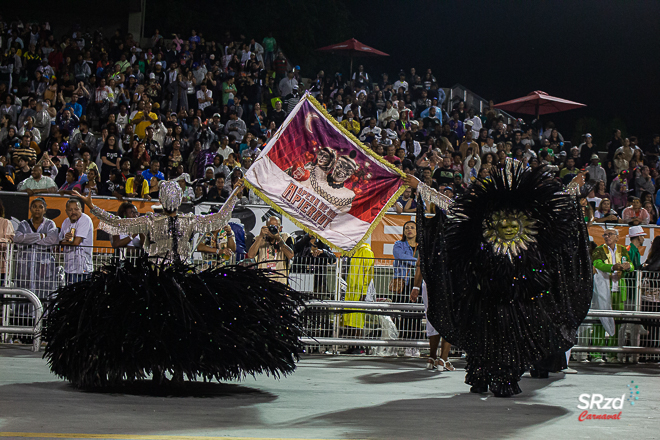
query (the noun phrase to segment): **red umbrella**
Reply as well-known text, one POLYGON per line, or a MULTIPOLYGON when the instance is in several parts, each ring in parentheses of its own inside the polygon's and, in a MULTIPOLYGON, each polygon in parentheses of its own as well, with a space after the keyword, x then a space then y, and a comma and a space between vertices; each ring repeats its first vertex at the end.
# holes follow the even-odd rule
POLYGON ((552 96, 542 91, 535 91, 524 97, 497 104, 494 107, 513 112, 536 115, 537 119, 539 115, 566 111, 585 106, 587 105, 552 96))
POLYGON ((388 54, 366 45, 353 38, 343 42, 320 48, 317 51, 337 52, 351 57, 350 68, 350 72, 349 81, 352 76, 353 56, 390 56, 388 54))

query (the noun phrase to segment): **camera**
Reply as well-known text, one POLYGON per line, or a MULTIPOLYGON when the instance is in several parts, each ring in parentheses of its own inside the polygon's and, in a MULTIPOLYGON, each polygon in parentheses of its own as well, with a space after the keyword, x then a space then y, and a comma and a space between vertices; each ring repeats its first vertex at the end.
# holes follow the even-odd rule
POLYGON ((277 226, 275 225, 269 225, 268 228, 269 232, 274 235, 277 235, 279 232, 279 230, 277 226))

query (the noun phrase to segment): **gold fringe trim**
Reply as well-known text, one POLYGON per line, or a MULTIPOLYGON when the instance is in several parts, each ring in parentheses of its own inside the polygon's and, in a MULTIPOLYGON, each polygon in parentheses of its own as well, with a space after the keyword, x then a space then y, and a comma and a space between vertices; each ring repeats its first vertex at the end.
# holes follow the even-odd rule
MULTIPOLYGON (((250 189, 254 191, 256 195, 266 202, 269 206, 292 221, 295 225, 324 243, 334 249, 339 249, 342 256, 352 256, 358 249, 363 244, 367 241, 386 213, 396 202, 408 186, 402 184, 383 207, 363 236, 350 250, 346 251, 340 248, 304 225, 263 194, 261 191, 245 179, 245 185, 250 189)), ((403 172, 387 161, 385 160, 363 144, 350 132, 338 123, 316 99, 306 92, 302 99, 306 99, 332 124, 343 134, 347 137, 364 153, 393 171, 401 177, 406 176, 403 172)), ((276 136, 280 134, 278 129, 276 136)), ((284 124, 280 129, 284 129, 284 124)))

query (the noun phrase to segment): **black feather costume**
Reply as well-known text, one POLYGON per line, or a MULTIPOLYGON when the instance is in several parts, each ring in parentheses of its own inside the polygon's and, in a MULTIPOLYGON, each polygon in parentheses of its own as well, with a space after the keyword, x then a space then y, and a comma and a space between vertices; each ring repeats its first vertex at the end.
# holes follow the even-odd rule
POLYGON ((428 319, 444 338, 466 351, 468 358, 466 381, 478 390, 490 389, 497 395, 505 396, 520 393, 518 382, 523 372, 532 365, 568 349, 575 344, 577 328, 588 312, 592 293, 592 270, 588 247, 588 234, 575 197, 540 168, 528 170, 519 163, 509 162, 506 168, 495 171, 490 179, 478 181, 449 207, 446 214, 440 213, 432 219, 425 219, 422 208, 418 204, 419 231, 422 260, 421 267, 428 290, 428 319), (498 228, 503 218, 517 218, 518 233, 513 240, 503 240, 498 228))
POLYGON ((86 388, 118 385, 121 381, 130 381, 168 372, 174 376, 183 375, 192 380, 198 378, 222 380, 239 379, 248 374, 266 373, 277 377, 294 371, 301 345, 297 310, 302 304, 298 293, 271 278, 264 270, 238 266, 224 266, 200 272, 184 263, 155 263, 146 256, 133 261, 125 261, 96 270, 89 279, 59 289, 49 309, 44 335, 48 343, 44 355, 54 373, 80 387, 86 388))

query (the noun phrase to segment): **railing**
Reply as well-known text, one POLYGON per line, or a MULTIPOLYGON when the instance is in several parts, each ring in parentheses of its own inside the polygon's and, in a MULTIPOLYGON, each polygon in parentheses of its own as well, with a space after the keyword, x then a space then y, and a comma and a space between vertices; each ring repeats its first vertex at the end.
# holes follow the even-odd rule
POLYGON ((0 287, 0 304, 4 304, 3 309, 10 307, 17 307, 22 305, 21 297, 30 302, 33 309, 32 313, 33 323, 29 325, 22 326, 18 325, 11 325, 4 312, 1 326, 0 324, 0 335, 4 332, 15 334, 24 334, 31 335, 33 340, 32 347, 32 351, 38 352, 40 348, 40 337, 43 312, 43 307, 39 298, 33 293, 25 289, 0 287))
MULTIPOLYGON (((302 322, 306 335, 303 341, 311 352, 337 352, 347 346, 359 346, 374 354, 381 355, 403 354, 403 349, 422 349, 428 347, 425 321, 422 303, 408 303, 414 268, 395 264, 394 260, 376 259, 337 258, 329 253, 317 257, 295 258, 289 266, 289 282, 292 287, 304 293, 307 298, 307 307, 302 313, 302 322), (400 292, 391 281, 396 278, 403 279, 400 292)), ((615 291, 612 310, 591 310, 578 332, 578 341, 573 350, 575 360, 586 360, 590 352, 592 360, 604 355, 616 356, 617 360, 660 360, 660 273, 637 271, 633 277, 625 279, 626 297, 615 291), (616 327, 615 336, 606 337, 603 328, 603 319, 613 319, 612 324, 616 327)), ((45 304, 56 289, 70 281, 65 275, 72 266, 66 263, 73 256, 60 246, 47 247, 9 246, 4 286, 29 289, 45 304)), ((35 325, 37 313, 34 305, 23 303, 3 306, 3 331, 8 331, 4 326, 27 327, 35 325)), ((95 248, 91 254, 93 268, 97 268, 118 258, 134 258, 130 254, 123 257, 106 248, 95 248)), ((214 255, 195 253, 191 263, 201 269, 217 264, 226 264, 214 255)), ((27 337, 15 333, 5 335, 4 342, 27 337)), ((454 348, 454 353, 460 353, 459 348, 454 348)))
MULTIPOLYGON (((446 91, 447 100, 447 107, 450 114, 454 107, 461 101, 465 102, 465 107, 466 111, 471 107, 476 109, 481 115, 485 112, 489 105, 489 101, 476 94, 462 85, 457 83, 446 91)), ((493 109, 499 114, 505 116, 507 124, 511 123, 515 118, 508 113, 500 109, 493 109)))

